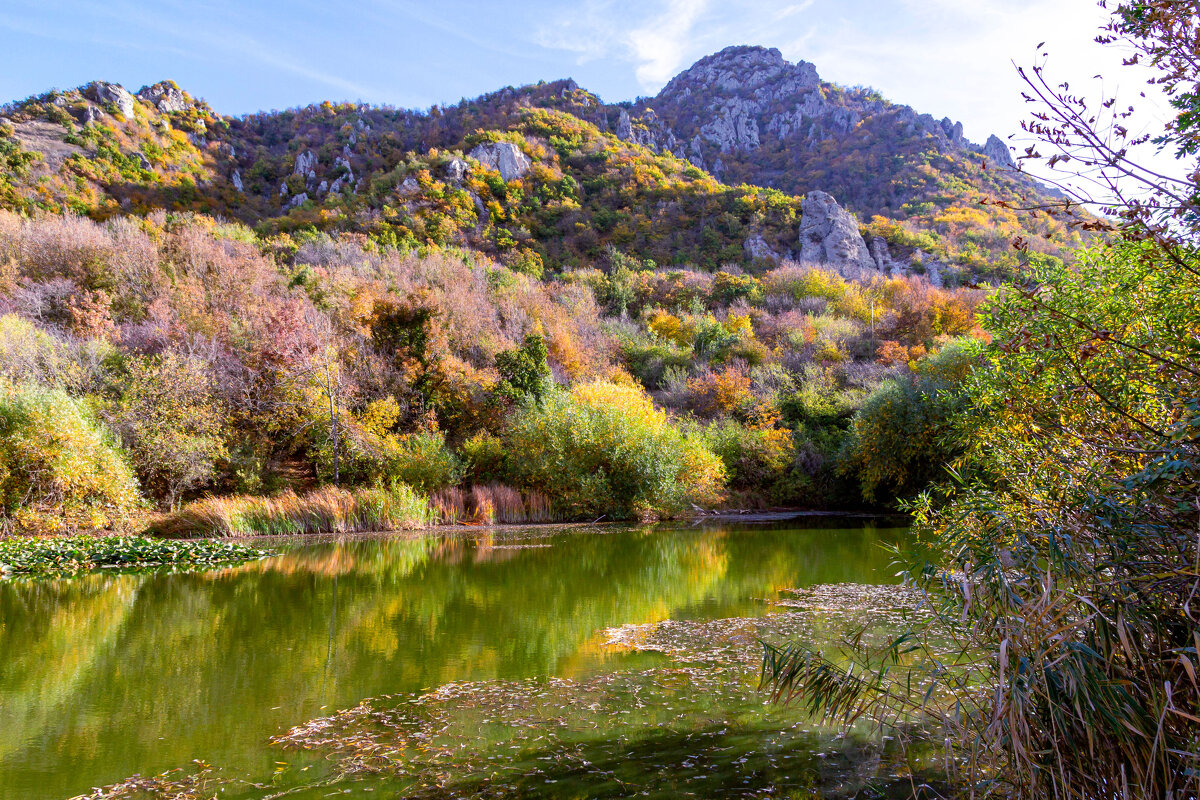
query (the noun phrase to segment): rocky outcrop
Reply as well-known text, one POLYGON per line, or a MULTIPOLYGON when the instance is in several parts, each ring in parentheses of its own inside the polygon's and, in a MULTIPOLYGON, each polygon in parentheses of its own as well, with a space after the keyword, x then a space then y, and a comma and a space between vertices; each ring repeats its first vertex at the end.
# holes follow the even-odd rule
POLYGON ((820 79, 813 64, 803 61, 792 64, 786 61, 778 49, 761 47, 731 46, 700 60, 670 81, 659 96, 690 92, 715 90, 723 93, 756 94, 761 90, 774 97, 802 93, 820 87, 820 79))
POLYGON ((172 113, 186 110, 189 104, 184 94, 173 82, 164 81, 154 85, 142 88, 137 96, 144 101, 156 107, 160 113, 172 113))
POLYGON ((469 169, 469 165, 464 160, 457 158, 453 158, 444 166, 444 172, 446 179, 452 182, 460 182, 464 180, 469 169))
POLYGON ((739 98, 732 98, 723 105, 717 113, 717 117, 701 127, 699 135, 714 144, 723 155, 735 151, 748 151, 756 149, 760 146, 759 128, 755 115, 758 109, 752 102, 739 98))
POLYGON ((857 278, 876 269, 876 262, 869 251, 854 217, 842 208, 831 195, 821 191, 814 191, 807 194, 801 202, 802 217, 799 232, 800 257, 801 262, 831 266, 846 278, 857 278))
POLYGON ((99 121, 101 114, 92 104, 86 104, 78 112, 77 118, 81 125, 86 127, 99 121))
POLYGON ((309 150, 305 150, 297 155, 294 166, 293 174, 303 176, 308 180, 315 180, 316 176, 317 157, 315 153, 309 150))
POLYGON ((84 95, 101 104, 113 104, 126 119, 133 119, 134 115, 135 103, 134 97, 120 85, 104 82, 95 82, 88 87, 84 95))
POLYGON ((781 259, 781 255, 772 248, 765 240, 761 234, 756 233, 744 239, 743 246, 743 251, 747 259, 754 261, 761 260, 771 261, 778 263, 781 259))
POLYGON ((882 237, 874 236, 871 241, 867 243, 868 250, 874 262, 876 269, 887 276, 902 274, 906 272, 903 264, 893 258, 887 243, 882 237))
POLYGON ((244 185, 240 170, 236 169, 232 172, 231 180, 232 184, 239 193, 244 193, 244 185))
POLYGON ((1016 164, 1007 145, 993 133, 982 148, 982 153, 992 167, 1003 169, 1016 169, 1016 164))
POLYGON ((505 181, 520 179, 528 172, 532 165, 531 161, 521 150, 518 146, 510 142, 495 142, 476 146, 468 153, 469 157, 474 159, 484 166, 498 171, 505 181))

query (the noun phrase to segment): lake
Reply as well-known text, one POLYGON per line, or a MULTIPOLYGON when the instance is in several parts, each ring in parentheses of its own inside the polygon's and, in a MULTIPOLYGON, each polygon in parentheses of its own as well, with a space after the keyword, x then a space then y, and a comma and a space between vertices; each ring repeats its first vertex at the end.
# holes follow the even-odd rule
POLYGON ((886 741, 839 739, 793 710, 770 705, 755 685, 759 638, 794 637, 832 644, 852 627, 848 617, 776 606, 786 589, 832 584, 893 584, 886 544, 904 544, 905 529, 855 518, 805 517, 762 523, 465 530, 421 536, 268 542, 276 554, 262 561, 201 572, 86 575, 72 580, 0 582, 0 800, 59 800, 129 779, 179 769, 167 779, 228 797, 422 796, 781 796, 814 785, 848 792, 888 764, 886 741), (761 628, 757 620, 778 618, 783 628, 761 628))

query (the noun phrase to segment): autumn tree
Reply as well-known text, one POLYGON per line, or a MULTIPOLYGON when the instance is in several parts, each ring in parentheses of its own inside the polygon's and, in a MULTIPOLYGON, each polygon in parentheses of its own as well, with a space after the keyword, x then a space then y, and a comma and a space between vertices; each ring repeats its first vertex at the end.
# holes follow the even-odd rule
POLYGON ((160 355, 131 361, 121 385, 120 395, 108 412, 110 419, 132 456, 132 460, 146 490, 171 508, 175 508, 185 493, 213 479, 217 462, 228 455, 226 442, 228 431, 226 414, 214 393, 207 367, 197 359, 167 351, 160 355))

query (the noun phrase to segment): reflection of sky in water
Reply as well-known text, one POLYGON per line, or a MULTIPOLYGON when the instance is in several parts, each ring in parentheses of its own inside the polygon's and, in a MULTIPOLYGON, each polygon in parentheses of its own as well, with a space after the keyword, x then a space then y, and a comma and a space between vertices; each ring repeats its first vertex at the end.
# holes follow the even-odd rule
POLYGON ((782 587, 849 582, 887 582, 889 555, 878 545, 900 539, 902 531, 874 527, 790 529, 773 526, 571 530, 555 534, 474 531, 450 537, 367 539, 286 545, 277 558, 202 574, 88 576, 75 581, 0 584, 0 800, 66 797, 137 773, 152 774, 200 759, 252 777, 270 774, 281 751, 265 746, 270 736, 370 697, 427 690, 452 682, 560 677, 581 679, 656 663, 655 657, 614 654, 597 643, 601 630, 629 623, 760 615, 782 587))

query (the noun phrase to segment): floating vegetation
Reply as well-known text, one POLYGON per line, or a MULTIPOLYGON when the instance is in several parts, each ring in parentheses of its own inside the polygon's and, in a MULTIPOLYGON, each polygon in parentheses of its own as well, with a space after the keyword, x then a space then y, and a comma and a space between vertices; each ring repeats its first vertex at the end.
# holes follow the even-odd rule
POLYGON ((110 786, 94 789, 92 793, 78 796, 71 800, 141 800, 146 797, 166 800, 206 800, 212 797, 219 788, 230 783, 229 779, 218 776, 212 766, 198 759, 187 769, 175 769, 150 777, 135 775, 110 786))
POLYGON ((75 574, 100 568, 142 568, 167 565, 200 566, 246 561, 263 557, 265 552, 244 544, 209 540, 177 541, 131 536, 99 536, 81 535, 68 537, 23 538, 19 537, 0 540, 0 574, 27 575, 44 577, 75 574))
MULTIPOLYGON (((561 677, 447 682, 429 691, 379 696, 296 726, 270 739, 280 765, 269 793, 250 790, 246 797, 366 795, 413 798, 636 797, 831 798, 861 796, 884 798, 922 796, 913 769, 935 772, 936 764, 889 737, 867 738, 818 725, 800 711, 772 706, 758 687, 762 639, 829 640, 830 630, 848 636, 882 611, 897 612, 911 599, 903 590, 839 585, 786 593, 781 608, 763 616, 626 625, 598 632, 596 642, 610 660, 602 672, 561 677), (832 623, 824 605, 837 607, 832 623)), ((88 800, 111 800, 142 795, 123 794, 125 783, 88 796, 88 800)), ((190 800, 192 795, 156 789, 144 795, 160 800, 190 800)))

